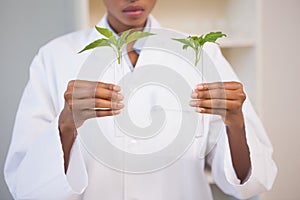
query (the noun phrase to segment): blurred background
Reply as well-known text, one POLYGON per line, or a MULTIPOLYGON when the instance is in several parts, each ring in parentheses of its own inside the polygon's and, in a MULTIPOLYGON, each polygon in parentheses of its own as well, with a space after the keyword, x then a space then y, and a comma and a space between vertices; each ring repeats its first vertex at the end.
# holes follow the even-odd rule
MULTIPOLYGON (((278 166, 279 172, 275 184, 271 191, 259 196, 261 200, 300 200, 300 183, 300 116, 300 64, 298 60, 299 56, 300 37, 300 0, 184 0, 157 0, 157 4, 153 14, 163 26, 179 30, 188 33, 202 34, 210 31, 221 30, 229 36, 221 44, 222 52, 232 65, 244 84, 249 96, 264 124, 274 147, 274 158, 278 166)), ((53 0, 49 1, 31 0, 0 0, 0 68, 0 87, 1 95, 0 104, 1 108, 0 117, 0 200, 12 200, 3 177, 3 168, 11 137, 16 111, 24 88, 28 78, 30 63, 40 47, 52 39, 60 35, 77 30, 94 26, 106 12, 102 0, 53 0)), ((219 199, 232 199, 229 197, 218 196, 219 199)))

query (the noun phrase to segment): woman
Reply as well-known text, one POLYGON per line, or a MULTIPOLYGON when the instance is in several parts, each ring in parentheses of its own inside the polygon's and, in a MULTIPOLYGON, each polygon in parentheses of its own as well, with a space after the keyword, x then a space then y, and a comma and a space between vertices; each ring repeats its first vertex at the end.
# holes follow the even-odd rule
MULTIPOLYGON (((81 66, 90 54, 75 54, 84 46, 97 38, 97 34, 93 29, 70 34, 54 40, 42 48, 32 63, 29 83, 24 92, 17 116, 12 140, 5 167, 5 175, 7 183, 14 198, 19 199, 149 199, 213 199, 204 173, 204 160, 191 156, 188 165, 183 158, 173 165, 156 172, 144 174, 126 174, 115 171, 97 162, 88 152, 76 138, 77 130, 91 118, 106 118, 120 113, 124 106, 122 102, 123 98, 120 87, 111 83, 75 80, 81 66)), ((223 191, 238 198, 246 198, 264 191, 270 189, 276 175, 277 170, 272 158, 272 147, 265 133, 263 128, 246 97, 242 84, 236 81, 234 73, 222 56, 217 46, 209 45, 206 49, 207 54, 214 58, 215 64, 222 65, 224 77, 234 81, 219 83, 206 83, 198 84, 192 94, 190 105, 195 108, 196 112, 206 114, 217 114, 222 117, 224 131, 218 143, 207 157, 207 161, 211 166, 214 179, 223 191)), ((107 14, 97 26, 109 28, 116 33, 120 33, 129 29, 141 29, 158 26, 156 21, 150 15, 157 0, 104 0, 107 10, 107 14)), ((129 66, 134 67, 140 56, 134 51, 129 51, 128 56, 130 61, 129 66)))

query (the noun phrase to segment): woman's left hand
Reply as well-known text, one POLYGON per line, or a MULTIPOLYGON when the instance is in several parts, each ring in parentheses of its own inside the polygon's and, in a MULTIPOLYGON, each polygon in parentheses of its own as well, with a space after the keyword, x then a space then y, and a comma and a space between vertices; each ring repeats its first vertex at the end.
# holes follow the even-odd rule
POLYGON ((196 108, 196 112, 203 113, 220 115, 225 123, 233 165, 238 178, 243 182, 244 182, 251 168, 250 155, 249 148, 247 144, 242 107, 246 97, 242 84, 238 82, 215 82, 213 83, 205 83, 197 85, 196 88, 192 94, 192 99, 190 103, 191 106, 196 108))
POLYGON ((198 84, 192 94, 192 99, 189 105, 196 108, 196 112, 210 114, 216 114, 221 116, 226 126, 232 127, 242 127, 244 123, 242 109, 243 104, 246 98, 246 95, 243 89, 243 85, 238 82, 215 82, 209 83, 198 84))

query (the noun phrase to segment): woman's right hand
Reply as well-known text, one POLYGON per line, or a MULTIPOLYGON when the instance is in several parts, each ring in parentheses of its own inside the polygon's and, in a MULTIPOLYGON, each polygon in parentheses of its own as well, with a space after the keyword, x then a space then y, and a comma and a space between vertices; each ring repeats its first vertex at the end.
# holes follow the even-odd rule
POLYGON ((77 133, 77 129, 88 119, 98 117, 102 117, 115 115, 120 113, 120 110, 125 106, 120 102, 123 100, 123 96, 119 93, 121 89, 117 85, 100 82, 95 82, 80 80, 73 80, 68 83, 67 89, 64 94, 65 104, 63 109, 59 117, 59 131, 63 150, 64 154, 64 159, 65 171, 67 171, 69 161, 70 151, 77 133))
POLYGON ((123 100, 123 96, 119 93, 120 91, 120 87, 116 85, 100 82, 95 82, 80 80, 73 80, 68 83, 67 89, 64 94, 65 104, 59 118, 59 127, 61 134, 69 132, 73 132, 73 135, 76 131, 76 128, 78 128, 88 119, 98 117, 110 116, 115 115, 120 113, 120 110, 125 106, 120 102, 123 100))

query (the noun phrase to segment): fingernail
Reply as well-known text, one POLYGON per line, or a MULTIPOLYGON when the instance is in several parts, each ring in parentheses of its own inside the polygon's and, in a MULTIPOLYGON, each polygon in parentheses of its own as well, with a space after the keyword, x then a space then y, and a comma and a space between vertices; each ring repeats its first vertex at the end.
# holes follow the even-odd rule
POLYGON ((114 111, 113 112, 114 115, 120 114, 121 111, 120 110, 116 110, 114 111))
POLYGON ((204 108, 201 108, 197 107, 196 109, 196 113, 197 112, 201 113, 204 112, 204 108))
POLYGON ((197 89, 202 90, 204 89, 204 86, 203 85, 199 85, 198 84, 197 89))
POLYGON ((198 104, 194 101, 190 101, 189 105, 190 103, 190 106, 196 106, 198 104))
POLYGON ((124 104, 122 103, 118 103, 117 106, 119 108, 123 108, 124 106, 124 104))
POLYGON ((113 87, 114 92, 115 91, 120 91, 121 90, 120 86, 116 85, 113 87))
POLYGON ((118 98, 116 99, 123 100, 124 96, 122 94, 118 94, 117 97, 118 98))
POLYGON ((197 98, 198 96, 198 94, 194 92, 193 92, 191 96, 193 98, 197 98))

